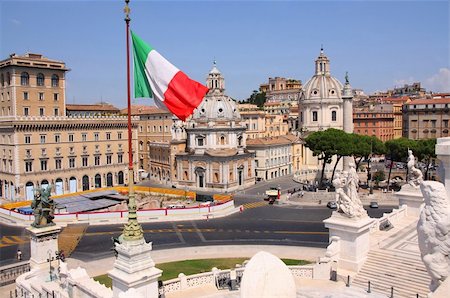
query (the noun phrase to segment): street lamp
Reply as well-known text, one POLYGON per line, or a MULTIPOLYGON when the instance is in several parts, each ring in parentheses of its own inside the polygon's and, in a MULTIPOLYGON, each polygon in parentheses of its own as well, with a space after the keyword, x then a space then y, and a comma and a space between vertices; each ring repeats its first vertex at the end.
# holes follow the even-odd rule
POLYGON ((47 251, 48 255, 47 261, 49 262, 49 271, 50 281, 52 281, 52 268, 51 263, 54 259, 54 257, 52 257, 52 250, 48 249, 50 250, 47 251))

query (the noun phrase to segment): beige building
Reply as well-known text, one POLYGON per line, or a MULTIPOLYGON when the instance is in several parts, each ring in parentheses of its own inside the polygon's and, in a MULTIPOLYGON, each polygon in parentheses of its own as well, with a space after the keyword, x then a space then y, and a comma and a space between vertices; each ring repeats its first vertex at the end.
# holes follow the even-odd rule
POLYGON ((414 100, 404 105, 403 110, 403 136, 407 138, 416 140, 419 139, 430 139, 450 136, 449 132, 450 110, 450 94, 444 94, 440 95, 434 95, 434 99, 420 99, 414 100))
POLYGON ((300 92, 302 88, 302 82, 299 80, 292 79, 280 77, 273 78, 269 78, 268 83, 260 84, 260 92, 266 92, 266 97, 268 102, 277 101, 292 101, 296 102, 299 100, 300 92))
MULTIPOLYGON (((36 54, 28 54, 24 56, 13 55, 0 63, 0 78, 2 99, 1 106, 3 111, 7 111, 0 118, 0 197, 10 200, 29 200, 33 198, 33 189, 39 187, 53 186, 52 193, 56 195, 102 187, 113 186, 127 183, 128 153, 127 130, 127 118, 118 116, 93 116, 90 112, 84 115, 67 117, 65 113, 65 73, 67 69, 64 63, 48 59, 36 54)), ((132 143, 137 149, 137 137, 132 143)), ((93 111, 99 108, 92 106, 93 111)), ((135 135, 137 126, 134 126, 135 135)))
MULTIPOLYGON (((169 111, 157 108, 156 106, 132 105, 132 115, 140 118, 137 123, 138 127, 139 168, 141 171, 141 178, 146 177, 152 180, 163 183, 170 183, 172 180, 172 168, 174 160, 171 154, 172 129, 175 119, 169 111)), ((120 112, 126 113, 126 108, 120 112)))
POLYGON ((281 136, 285 135, 289 133, 289 128, 285 115, 276 115, 266 114, 265 117, 265 124, 266 130, 265 137, 274 137, 281 136))
POLYGON ((0 61, 0 116, 63 116, 65 112, 65 74, 68 69, 63 62, 54 60, 48 59, 39 54, 32 54, 30 53, 23 56, 12 54, 7 59, 0 61))
POLYGON ((247 140, 247 146, 248 150, 255 153, 255 168, 257 180, 268 180, 279 177, 292 174, 293 172, 293 146, 294 140, 287 136, 279 136, 277 137, 270 137, 247 140))
POLYGON ((265 112, 257 107, 257 105, 251 104, 238 104, 237 106, 243 122, 247 128, 247 137, 250 139, 260 138, 265 137, 266 131, 266 127, 265 112))
POLYGON ((394 139, 397 139, 402 137, 403 133, 403 105, 408 103, 412 101, 411 100, 409 96, 400 96, 398 97, 392 97, 382 98, 378 101, 382 103, 391 103, 393 108, 394 120, 394 139))

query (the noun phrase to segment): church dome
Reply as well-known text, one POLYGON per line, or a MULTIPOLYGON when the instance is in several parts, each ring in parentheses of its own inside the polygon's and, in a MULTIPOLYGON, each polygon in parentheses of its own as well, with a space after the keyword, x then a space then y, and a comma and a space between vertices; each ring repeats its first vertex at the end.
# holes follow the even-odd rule
POLYGON ((197 121, 202 120, 206 121, 227 120, 240 120, 241 118, 235 101, 224 93, 225 89, 224 79, 221 73, 218 69, 215 60, 213 66, 208 75, 206 83, 209 90, 202 102, 193 113, 192 120, 197 121))
POLYGON ((330 74, 330 69, 329 67, 330 63, 328 58, 323 52, 322 48, 320 54, 315 62, 316 64, 316 71, 314 76, 304 85, 303 90, 303 99, 307 100, 322 99, 341 99, 343 87, 342 83, 330 74))

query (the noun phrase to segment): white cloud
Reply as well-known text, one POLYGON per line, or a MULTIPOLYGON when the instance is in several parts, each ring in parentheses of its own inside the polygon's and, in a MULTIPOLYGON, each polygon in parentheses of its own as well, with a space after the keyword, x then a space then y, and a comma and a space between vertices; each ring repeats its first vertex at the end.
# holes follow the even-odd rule
POLYGON ((10 20, 12 24, 13 23, 15 25, 20 26, 21 24, 22 23, 18 20, 16 19, 12 19, 10 20))
POLYGON ((415 82, 417 82, 418 81, 413 78, 413 77, 409 77, 405 79, 394 80, 394 86, 397 87, 402 87, 407 84, 411 84, 415 82))
POLYGON ((450 92, 450 69, 448 68, 441 68, 437 73, 430 77, 426 79, 424 83, 424 87, 429 91, 438 92, 450 92))

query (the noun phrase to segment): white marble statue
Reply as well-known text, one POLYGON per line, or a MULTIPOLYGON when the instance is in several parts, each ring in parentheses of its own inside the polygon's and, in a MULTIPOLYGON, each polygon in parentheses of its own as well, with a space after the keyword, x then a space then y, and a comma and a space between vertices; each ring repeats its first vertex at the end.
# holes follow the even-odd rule
POLYGON ((359 179, 356 173, 354 164, 350 163, 350 168, 349 172, 344 171, 341 176, 339 173, 335 175, 335 178, 332 183, 335 188, 337 208, 338 212, 339 212, 346 216, 351 218, 356 217, 360 217, 366 214, 366 213, 358 196, 357 190, 359 179))
POLYGON ((433 291, 450 275, 450 199, 443 184, 435 181, 425 181, 419 186, 424 197, 425 205, 421 212, 417 227, 419 246, 424 264, 431 278, 430 290, 433 291))
POLYGON ((415 165, 415 158, 413 154, 412 150, 408 149, 408 158, 407 162, 408 174, 407 180, 409 185, 414 186, 412 187, 418 188, 423 180, 423 175, 421 170, 416 168, 415 165))

